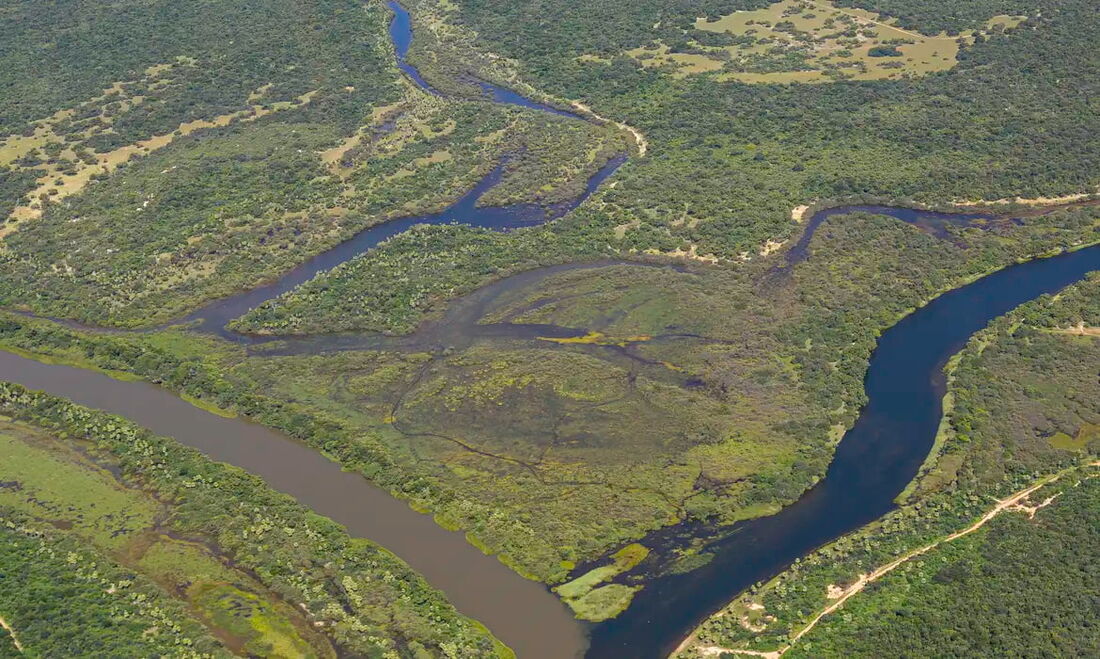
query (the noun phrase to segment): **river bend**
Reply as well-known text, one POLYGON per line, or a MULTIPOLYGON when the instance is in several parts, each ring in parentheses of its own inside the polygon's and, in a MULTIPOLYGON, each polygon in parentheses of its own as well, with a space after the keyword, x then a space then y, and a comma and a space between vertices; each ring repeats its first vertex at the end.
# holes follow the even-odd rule
MULTIPOLYGON (((741 523, 707 549, 716 556, 709 564, 691 573, 658 578, 637 594, 631 607, 618 618, 590 627, 589 658, 663 657, 704 618, 754 582, 772 576, 803 554, 888 512, 927 455, 941 417, 945 361, 989 321, 1042 294, 1056 291, 1100 268, 1100 245, 1079 251, 1012 266, 943 295, 891 327, 881 336, 866 375, 867 407, 840 443, 826 477, 794 504, 775 515, 741 523)), ((117 381, 97 372, 35 361, 0 351, 0 378, 115 413, 255 474, 312 509, 346 526, 352 535, 368 538, 392 550, 449 597, 460 611, 483 622, 523 659, 569 659, 585 652, 587 631, 543 585, 526 580, 466 542, 463 535, 445 530, 355 473, 348 473, 307 446, 260 425, 210 414, 149 383, 117 381)), ((249 310, 362 253, 416 224, 459 222, 503 231, 544 222, 566 213, 594 192, 626 159, 619 156, 594 175, 579 199, 551 210, 529 206, 478 208, 477 199, 500 179, 500 167, 456 203, 441 213, 397 220, 368 229, 347 242, 317 256, 272 283, 210 304, 187 317, 201 329, 234 341, 258 341, 226 330, 226 323, 249 310)), ((853 206, 816 212, 801 240, 786 253, 789 265, 804 257, 814 230, 829 216, 859 210, 873 211, 927 228, 992 218, 984 214, 954 215, 898 208, 853 206)), ((405 59, 412 36, 408 13, 390 1, 395 17, 390 29, 400 68, 429 93, 438 94, 405 59)), ((578 119, 578 115, 526 99, 512 91, 477 81, 491 99, 578 119)), ((502 287, 535 280, 557 269, 521 274, 502 287)), ((301 348, 311 352, 340 346, 329 340, 301 348)), ((348 347, 370 347, 370 341, 351 339, 348 347)))

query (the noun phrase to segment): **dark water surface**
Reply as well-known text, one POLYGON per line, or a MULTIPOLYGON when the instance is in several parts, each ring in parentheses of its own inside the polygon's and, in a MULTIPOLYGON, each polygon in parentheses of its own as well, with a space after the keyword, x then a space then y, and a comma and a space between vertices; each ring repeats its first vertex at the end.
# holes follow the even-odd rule
MULTIPOLYGON (((386 240, 419 224, 439 225, 452 223, 500 231, 505 231, 542 224, 565 215, 584 201, 626 161, 626 155, 620 155, 610 160, 588 180, 584 192, 573 200, 547 207, 530 204, 520 204, 504 207, 481 207, 477 205, 481 197, 501 180, 507 163, 499 165, 463 197, 441 212, 392 220, 362 231, 349 240, 313 257, 273 282, 211 303, 197 310, 179 322, 197 322, 199 329, 237 342, 262 343, 276 339, 241 335, 226 328, 228 322, 243 315, 260 304, 290 291, 319 274, 370 250, 386 240)), ((394 44, 398 67, 420 87, 431 94, 440 95, 406 59, 413 37, 410 16, 399 4, 391 0, 386 4, 395 13, 388 32, 394 44)), ((474 81, 494 102, 510 104, 583 121, 581 116, 528 99, 514 92, 483 81, 474 81)))
POLYGON ((173 324, 198 322, 198 330, 216 334, 228 340, 249 343, 261 343, 278 339, 274 337, 256 337, 239 334, 225 327, 228 322, 243 315, 260 304, 290 291, 321 273, 363 254, 386 240, 419 224, 459 224, 501 231, 539 225, 556 218, 575 208, 592 194, 626 160, 624 155, 612 159, 590 178, 582 195, 569 202, 549 207, 521 204, 504 207, 478 207, 477 203, 481 196, 500 181, 505 165, 499 166, 458 201, 441 212, 392 220, 362 231, 349 240, 315 256, 283 275, 273 283, 261 286, 212 302, 173 324))
POLYGON ((864 382, 869 401, 853 428, 844 435, 825 478, 794 504, 774 515, 733 525, 730 534, 707 549, 716 555, 709 564, 691 573, 657 578, 637 594, 627 612, 594 628, 587 656, 595 658, 627 657, 641 659, 666 656, 697 624, 753 583, 775 575, 800 556, 829 541, 869 523, 894 508, 893 500, 915 475, 930 450, 942 415, 941 401, 946 385, 942 369, 948 359, 963 347, 971 335, 1010 310, 1045 293, 1053 293, 1100 268, 1100 245, 1074 252, 1014 265, 947 293, 898 322, 880 337, 864 382))
MULTIPOLYGON (((840 444, 825 479, 794 504, 774 516, 743 522, 707 549, 716 556, 709 564, 689 574, 657 578, 637 594, 631 607, 618 618, 592 627, 589 658, 643 658, 664 656, 703 619, 754 582, 772 576, 801 555, 886 513, 927 455, 940 420, 944 361, 990 320, 1039 295, 1059 289, 1100 268, 1100 246, 1007 268, 938 298, 882 334, 865 381, 870 402, 840 444)), ((248 421, 214 416, 149 383, 117 381, 93 371, 41 363, 0 351, 0 378, 112 412, 255 474, 312 509, 346 526, 352 535, 374 540, 397 554, 447 595, 460 611, 483 622, 524 659, 571 659, 585 652, 585 629, 543 585, 525 580, 468 544, 460 533, 448 532, 356 474, 347 473, 312 449, 281 434, 248 421)), ((369 229, 292 270, 273 283, 209 304, 186 318, 204 330, 234 341, 261 343, 270 339, 243 336, 226 330, 226 322, 417 224, 462 223, 501 231, 534 225, 559 217, 583 201, 626 160, 620 156, 591 178, 581 198, 550 209, 524 205, 501 208, 479 208, 476 201, 502 177, 503 166, 496 169, 460 200, 440 213, 396 220, 369 229)), ((359 335, 295 338, 276 349, 294 353, 377 347, 460 345, 476 338, 574 335, 578 331, 550 326, 477 325, 486 304, 503 290, 534 283, 550 273, 591 264, 562 266, 522 274, 484 288, 451 307, 443 319, 406 338, 359 335)), ((830 216, 857 210, 889 215, 942 236, 945 225, 1005 220, 984 214, 957 215, 879 206, 851 206, 816 212, 802 238, 787 253, 788 264, 804 259, 814 230, 830 216)), ((412 36, 408 13, 390 1, 395 17, 390 28, 400 68, 425 90, 438 94, 405 59, 412 36)), ((578 116, 525 98, 512 91, 475 81, 493 100, 572 117, 578 116)))

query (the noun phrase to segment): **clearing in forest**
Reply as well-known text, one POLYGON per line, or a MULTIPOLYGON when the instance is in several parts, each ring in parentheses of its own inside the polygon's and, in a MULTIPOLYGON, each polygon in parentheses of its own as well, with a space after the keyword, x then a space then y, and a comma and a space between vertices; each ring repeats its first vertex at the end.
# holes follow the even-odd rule
MULTIPOLYGON (((6 457, 0 468, 0 514, 10 517, 13 513, 71 535, 129 569, 142 573, 185 602, 228 647, 250 654, 314 657, 328 656, 320 642, 321 653, 307 641, 313 635, 300 613, 243 571, 236 569, 210 538, 183 538, 170 524, 176 509, 173 504, 160 501, 138 484, 117 477, 117 464, 96 462, 93 445, 57 439, 23 424, 0 419, 0 452, 6 457)), ((10 626, 0 623, 15 638, 10 626)))
POLYGON ((0 137, 0 171, 9 166, 31 172, 36 176, 35 186, 10 213, 7 223, 0 216, 0 239, 17 229, 19 222, 41 218, 45 205, 79 193, 93 180, 112 172, 132 159, 166 147, 175 140, 201 129, 228 125, 235 121, 253 121, 273 112, 288 109, 310 102, 316 91, 298 97, 295 101, 265 102, 264 95, 270 85, 259 88, 249 96, 247 109, 220 115, 207 119, 197 119, 181 123, 173 132, 154 135, 133 143, 114 145, 109 136, 115 133, 114 121, 130 110, 141 105, 171 82, 171 75, 179 69, 194 66, 193 60, 181 58, 173 63, 149 67, 141 79, 112 84, 98 96, 29 125, 24 133, 0 137))
POLYGON ((763 9, 735 12, 713 21, 700 17, 684 43, 673 45, 658 41, 626 52, 644 66, 658 68, 678 77, 700 73, 716 73, 719 79, 755 83, 823 82, 845 79, 890 79, 945 70, 955 65, 960 46, 972 43, 979 34, 1010 29, 1022 22, 1023 17, 998 16, 989 20, 983 30, 965 32, 955 36, 922 34, 895 26, 890 19, 866 10, 838 8, 826 0, 782 0, 763 9))

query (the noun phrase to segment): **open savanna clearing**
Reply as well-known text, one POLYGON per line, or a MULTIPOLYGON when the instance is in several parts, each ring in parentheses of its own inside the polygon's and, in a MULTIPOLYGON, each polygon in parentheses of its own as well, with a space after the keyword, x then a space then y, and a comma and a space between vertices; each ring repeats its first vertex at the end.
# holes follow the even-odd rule
POLYGON ((214 543, 184 538, 172 530, 170 520, 174 505, 163 503, 135 484, 122 482, 113 472, 115 464, 98 464, 86 446, 65 443, 29 427, 8 421, 0 421, 0 449, 6 457, 0 471, 0 512, 20 515, 65 532, 128 568, 142 574, 183 600, 206 626, 231 649, 267 656, 329 656, 329 645, 313 635, 299 613, 217 552, 214 543))
MULTIPOLYGON (((826 1, 800 0, 782 0, 766 8, 752 11, 737 11, 713 21, 702 18, 696 20, 694 38, 686 43, 674 46, 658 41, 627 52, 646 67, 657 67, 676 76, 711 72, 719 74, 720 79, 756 83, 823 82, 840 79, 883 79, 925 74, 948 69, 955 66, 960 45, 972 43, 979 31, 969 31, 957 36, 922 34, 893 25, 889 20, 873 12, 859 9, 841 9, 826 1)), ((988 22, 985 31, 1004 30, 1019 24, 1021 17, 997 16, 988 22)))
POLYGON ((137 142, 101 151, 89 146, 96 136, 112 134, 112 116, 141 104, 146 96, 127 92, 133 89, 144 89, 146 94, 155 92, 167 82, 159 76, 171 71, 173 64, 148 68, 146 78, 132 83, 117 82, 98 96, 72 109, 63 110, 35 123, 25 135, 12 135, 0 142, 0 166, 12 165, 33 172, 37 177, 34 187, 10 214, 7 223, 0 227, 0 239, 16 230, 20 222, 40 218, 46 203, 59 201, 82 191, 92 180, 110 173, 137 156, 143 156, 167 146, 177 139, 202 129, 226 126, 235 121, 253 121, 274 112, 310 103, 316 92, 309 92, 292 101, 263 103, 264 87, 250 94, 248 109, 182 123, 172 133, 158 134, 137 142))

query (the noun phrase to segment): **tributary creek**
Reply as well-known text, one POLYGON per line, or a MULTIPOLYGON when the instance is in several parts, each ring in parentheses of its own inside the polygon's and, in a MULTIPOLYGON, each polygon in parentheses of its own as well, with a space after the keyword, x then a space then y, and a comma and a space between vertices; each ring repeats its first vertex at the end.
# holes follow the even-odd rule
MULTIPOLYGON (((445 593, 461 612, 482 621, 523 659, 593 657, 597 659, 663 657, 702 620, 752 583, 772 576, 807 552, 886 513, 928 454, 942 414, 943 364, 977 331, 994 318, 1039 295, 1059 290, 1100 268, 1100 245, 1079 251, 1011 266, 942 296, 900 321, 881 336, 865 380, 869 401, 854 427, 845 435, 824 480, 779 514, 737 524, 710 548, 714 560, 692 573, 657 578, 637 594, 629 610, 613 620, 586 628, 543 585, 526 580, 466 542, 463 534, 447 531, 355 473, 349 473, 305 445, 249 421, 215 416, 150 383, 118 381, 98 372, 40 362, 0 351, 0 378, 115 413, 257 475, 310 508, 346 526, 350 534, 371 539, 393 551, 445 593)), ((458 222, 505 231, 550 220, 585 200, 623 161, 615 158, 590 180, 584 195, 571 204, 551 211, 530 207, 478 208, 476 199, 499 179, 499 169, 445 212, 381 224, 314 258, 273 283, 211 304, 188 317, 202 329, 232 340, 249 340, 224 329, 227 321, 330 268, 356 256, 415 224, 458 222)), ((395 14, 391 30, 400 66, 415 82, 436 93, 404 58, 412 38, 409 16, 398 4, 389 3, 395 14)), ((981 216, 955 216, 876 206, 873 211, 912 223, 972 220, 981 216)), ((577 115, 534 102, 487 83, 477 83, 494 100, 580 119, 577 115)), ((867 207, 825 210, 811 218, 805 237, 788 255, 803 259, 809 235, 825 217, 867 207)), ((537 273, 526 273, 507 285, 538 278, 537 273)), ((313 349, 341 347, 323 339, 313 349)), ((470 326, 443 322, 435 329, 470 326)))

